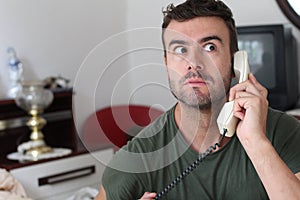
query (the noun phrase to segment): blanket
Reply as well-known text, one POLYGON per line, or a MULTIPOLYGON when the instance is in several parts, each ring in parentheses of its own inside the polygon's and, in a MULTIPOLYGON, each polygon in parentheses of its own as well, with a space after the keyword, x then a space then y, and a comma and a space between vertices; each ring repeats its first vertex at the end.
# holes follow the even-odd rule
POLYGON ((31 200, 31 199, 27 197, 26 193, 22 185, 5 169, 0 168, 0 200, 8 200, 6 199, 13 200, 31 200))

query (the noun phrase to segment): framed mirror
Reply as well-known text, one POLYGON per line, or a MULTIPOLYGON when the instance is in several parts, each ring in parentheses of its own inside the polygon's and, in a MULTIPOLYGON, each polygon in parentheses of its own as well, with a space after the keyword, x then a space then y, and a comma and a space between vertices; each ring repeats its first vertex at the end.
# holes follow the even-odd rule
POLYGON ((300 29, 300 4, 299 0, 276 0, 280 8, 287 18, 299 29, 300 29))

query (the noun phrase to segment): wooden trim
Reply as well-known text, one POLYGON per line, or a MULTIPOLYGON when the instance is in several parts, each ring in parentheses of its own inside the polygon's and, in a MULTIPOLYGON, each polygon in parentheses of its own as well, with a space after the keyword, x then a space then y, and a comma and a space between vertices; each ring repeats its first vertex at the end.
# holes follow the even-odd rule
POLYGON ((296 13, 287 0, 276 0, 277 2, 277 3, 282 11, 285 15, 296 27, 300 29, 300 16, 296 13))

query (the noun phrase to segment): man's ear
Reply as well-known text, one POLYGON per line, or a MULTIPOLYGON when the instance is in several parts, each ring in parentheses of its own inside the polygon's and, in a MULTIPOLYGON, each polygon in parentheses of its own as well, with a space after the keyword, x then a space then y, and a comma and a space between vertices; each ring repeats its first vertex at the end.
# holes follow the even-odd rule
POLYGON ((235 78, 236 76, 234 70, 233 70, 232 74, 232 78, 235 78))
POLYGON ((168 57, 164 56, 164 63, 167 67, 167 58, 168 57))
POLYGON ((232 76, 232 78, 235 78, 236 76, 234 70, 234 66, 233 65, 234 61, 234 57, 232 57, 231 62, 232 76))

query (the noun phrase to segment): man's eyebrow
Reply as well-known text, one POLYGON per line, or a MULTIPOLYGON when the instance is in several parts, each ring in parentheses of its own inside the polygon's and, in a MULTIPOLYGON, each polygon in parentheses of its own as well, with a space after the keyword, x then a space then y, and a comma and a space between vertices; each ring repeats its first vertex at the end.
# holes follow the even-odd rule
POLYGON ((200 40, 200 44, 201 43, 207 42, 213 40, 217 40, 221 42, 222 44, 223 42, 223 40, 218 36, 215 35, 211 36, 205 37, 200 40))
POLYGON ((187 43, 187 42, 183 40, 173 39, 175 40, 171 40, 168 46, 169 47, 175 44, 177 44, 186 45, 187 43))
MULTIPOLYGON (((197 42, 202 43, 203 43, 213 40, 217 40, 221 42, 222 44, 223 42, 223 41, 219 36, 213 35, 211 36, 205 37, 201 39, 197 42)), ((168 46, 169 47, 175 44, 187 45, 188 43, 187 41, 178 39, 173 39, 175 40, 171 40, 168 46)))

